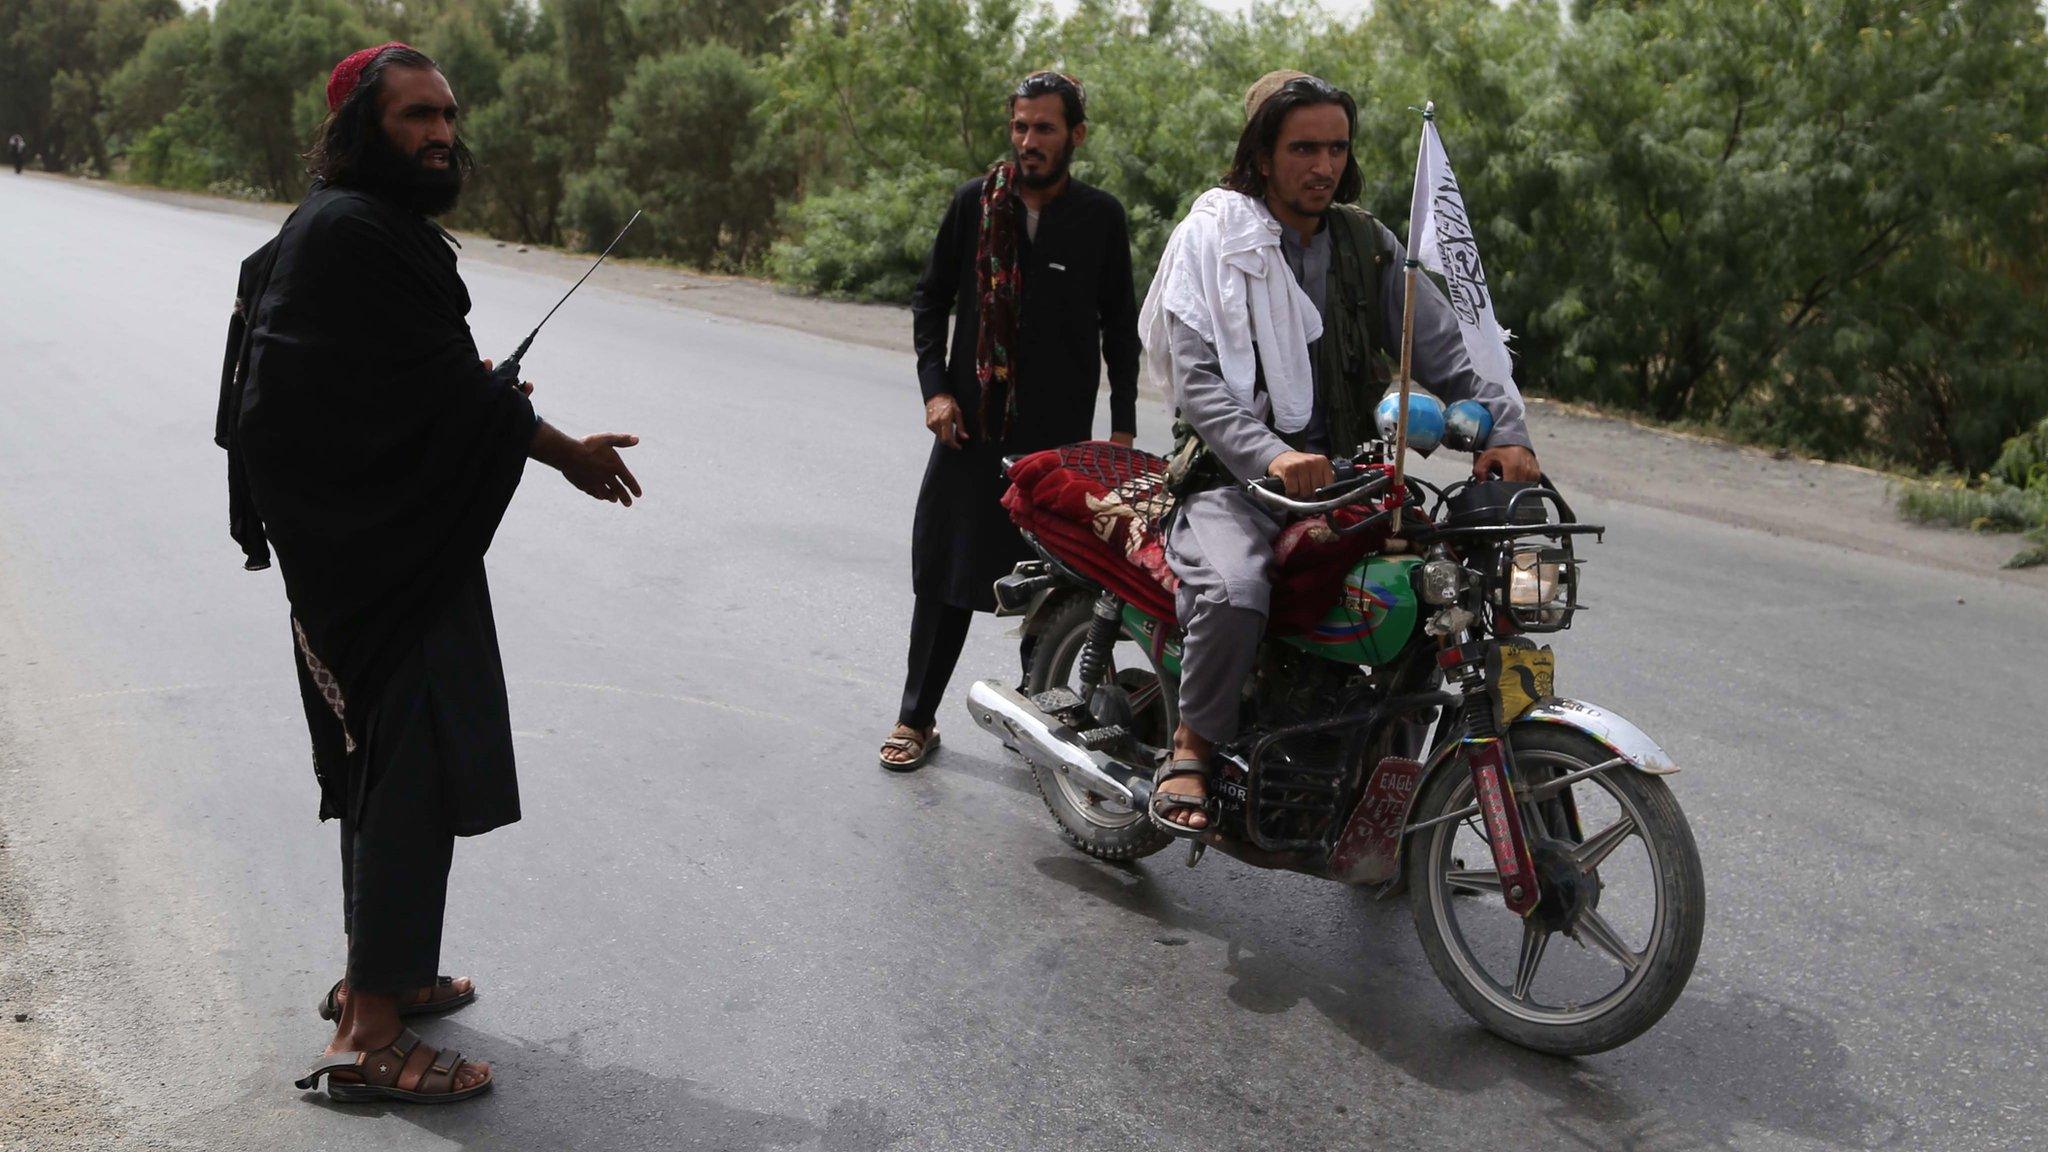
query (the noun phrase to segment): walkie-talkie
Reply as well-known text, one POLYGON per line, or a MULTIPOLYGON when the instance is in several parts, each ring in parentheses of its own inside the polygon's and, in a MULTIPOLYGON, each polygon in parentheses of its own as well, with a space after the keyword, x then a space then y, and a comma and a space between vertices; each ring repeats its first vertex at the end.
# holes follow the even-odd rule
POLYGON ((493 378, 510 386, 517 387, 520 382, 519 374, 521 361, 541 329, 562 305, 597 269, 640 217, 641 212, 637 210, 621 231, 600 255, 589 270, 571 287, 535 328, 521 343, 510 357, 494 366, 492 373, 493 378))

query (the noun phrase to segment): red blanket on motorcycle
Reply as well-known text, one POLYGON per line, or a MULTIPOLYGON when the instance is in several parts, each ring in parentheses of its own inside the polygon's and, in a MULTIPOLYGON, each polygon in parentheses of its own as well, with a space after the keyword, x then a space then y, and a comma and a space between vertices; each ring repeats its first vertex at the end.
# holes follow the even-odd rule
MULTIPOLYGON (((1089 441, 1023 456, 1008 471, 1012 483, 1002 500, 1014 523, 1068 565, 1156 618, 1175 618, 1173 595, 1179 584, 1167 564, 1162 534, 1175 502, 1165 489, 1165 459, 1104 441, 1089 441)), ((1289 524, 1275 542, 1273 603, 1269 631, 1284 635, 1311 630, 1338 598, 1344 576, 1364 556, 1384 546, 1387 533, 1377 529, 1341 537, 1332 528, 1363 520, 1370 508, 1344 508, 1328 516, 1311 517, 1289 524)))

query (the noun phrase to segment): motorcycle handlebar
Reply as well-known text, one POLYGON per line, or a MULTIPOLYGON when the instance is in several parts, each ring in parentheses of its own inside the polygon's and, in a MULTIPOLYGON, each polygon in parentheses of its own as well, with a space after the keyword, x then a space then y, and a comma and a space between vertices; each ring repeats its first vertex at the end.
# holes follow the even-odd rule
POLYGON ((1319 489, 1306 500, 1296 500, 1286 495, 1283 481, 1276 477, 1267 477, 1244 484, 1245 491, 1253 500, 1275 511, 1293 515, 1314 515, 1373 499, 1391 486, 1391 474, 1362 468, 1347 460, 1332 459, 1333 469, 1341 476, 1348 471, 1356 474, 1319 489))

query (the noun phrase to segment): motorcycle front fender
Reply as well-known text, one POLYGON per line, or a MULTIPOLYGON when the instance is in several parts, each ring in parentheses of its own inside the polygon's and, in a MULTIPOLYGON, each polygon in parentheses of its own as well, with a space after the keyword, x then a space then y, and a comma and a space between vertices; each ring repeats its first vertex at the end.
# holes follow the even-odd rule
POLYGON ((1637 770, 1653 776, 1671 775, 1680 769, 1657 743, 1629 720, 1602 706, 1565 698, 1550 698, 1535 705, 1514 721, 1510 729, 1536 724, 1549 724, 1574 728, 1598 742, 1637 770))

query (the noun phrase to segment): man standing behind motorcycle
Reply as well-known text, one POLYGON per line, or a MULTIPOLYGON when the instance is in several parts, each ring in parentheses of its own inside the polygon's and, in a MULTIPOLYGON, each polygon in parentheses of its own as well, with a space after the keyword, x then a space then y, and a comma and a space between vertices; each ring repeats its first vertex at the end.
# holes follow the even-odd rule
MULTIPOLYGON (((1349 94, 1300 72, 1278 71, 1261 78, 1246 94, 1246 124, 1224 185, 1201 196, 1170 239, 1141 316, 1148 363, 1169 388, 1177 411, 1174 473, 1181 496, 1168 532, 1167 560, 1181 583, 1176 610, 1186 632, 1172 757, 1156 776, 1151 818, 1170 834, 1193 837, 1211 822, 1207 782, 1213 747, 1237 735, 1241 696, 1268 618, 1273 541, 1284 525, 1247 498, 1236 482, 1275 476, 1297 500, 1334 481, 1331 453, 1351 451, 1368 439, 1380 387, 1372 367, 1378 355, 1398 356, 1405 295, 1404 248, 1389 230, 1354 205, 1362 180, 1351 147, 1357 108, 1349 94)), ((1421 279, 1412 322, 1414 376, 1447 401, 1470 398, 1485 404, 1495 420, 1490 447, 1475 459, 1473 473, 1529 482, 1540 474, 1517 395, 1474 374, 1450 307, 1433 285, 1421 279)))
POLYGON ((1007 99, 1012 157, 956 190, 944 217, 911 304, 925 424, 935 438, 917 505, 913 535, 914 606, 905 686, 897 723, 878 753, 882 768, 905 772, 921 766, 939 742, 934 719, 975 611, 994 611, 993 583, 1031 553, 999 502, 1007 485, 1001 459, 1090 438, 1105 357, 1111 390, 1112 439, 1127 446, 1133 441, 1139 346, 1127 219, 1122 205, 1110 194, 1071 178, 1068 165, 1087 134, 1084 90, 1066 74, 1041 71, 1025 77, 1007 99), (955 321, 948 351, 948 315, 955 321))

